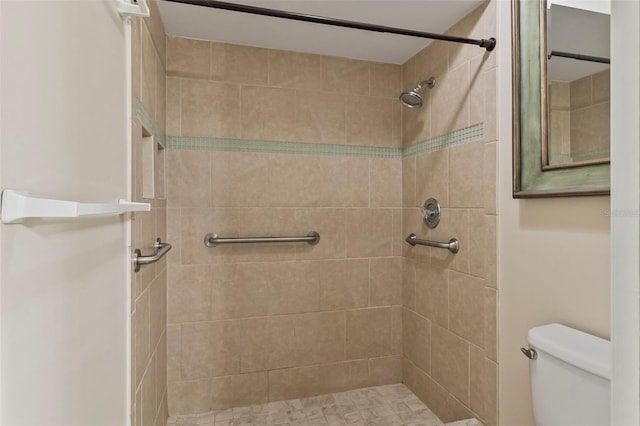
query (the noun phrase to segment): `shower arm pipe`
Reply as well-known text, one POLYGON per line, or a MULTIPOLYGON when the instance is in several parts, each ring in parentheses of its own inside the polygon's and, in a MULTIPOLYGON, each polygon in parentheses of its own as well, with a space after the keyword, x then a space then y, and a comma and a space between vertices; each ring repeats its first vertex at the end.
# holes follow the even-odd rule
POLYGON ((384 33, 388 33, 423 38, 475 45, 485 48, 488 52, 494 50, 496 43, 496 38, 482 39, 473 39, 405 29, 373 24, 305 14, 232 3, 214 0, 165 0, 170 2, 186 4, 259 15, 314 23, 333 26, 363 30, 384 33))
POLYGON ((429 246, 431 247, 447 249, 452 253, 458 253, 459 249, 459 241, 455 238, 450 239, 448 243, 419 239, 413 232, 404 240, 412 246, 419 245, 429 246))
POLYGON ((234 244, 257 243, 275 243, 306 242, 312 245, 318 244, 320 240, 320 236, 317 232, 313 231, 304 236, 282 237, 247 237, 225 238, 220 237, 218 234, 212 233, 207 234, 204 239, 204 242, 207 247, 215 247, 221 244, 234 244))

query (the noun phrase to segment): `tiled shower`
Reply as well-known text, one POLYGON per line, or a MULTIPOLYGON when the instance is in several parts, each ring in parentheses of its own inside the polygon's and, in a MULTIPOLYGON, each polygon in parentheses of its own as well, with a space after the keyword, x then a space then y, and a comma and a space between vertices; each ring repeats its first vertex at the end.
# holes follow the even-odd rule
MULTIPOLYGON (((134 222, 134 235, 151 242, 158 236, 174 245, 166 261, 136 277, 132 309, 135 424, 163 424, 168 416, 202 413, 404 382, 443 422, 475 417, 487 425, 496 424, 497 395, 496 162, 496 55, 475 47, 435 41, 402 65, 381 63, 164 36, 160 20, 153 18, 135 23, 133 62, 137 120, 133 120, 135 170, 143 169, 143 128, 163 144, 164 171, 157 171, 156 186, 167 188, 154 194, 154 212, 139 215, 134 222), (311 231, 320 233, 320 244, 276 244, 206 247, 203 242, 206 233, 224 236, 305 235, 311 231), (404 109, 398 100, 399 93, 434 75, 438 83, 424 93, 425 105, 418 109, 404 109), (411 247, 403 239, 411 233, 433 240, 460 239, 460 253, 421 246, 411 247), (440 225, 432 231, 422 223, 422 203, 434 196, 444 208, 440 225)), ((490 37, 496 34, 495 1, 484 3, 447 32, 468 37, 490 37)), ((134 193, 141 200, 142 176, 135 174, 134 193)))
POLYGON ((576 80, 572 82, 553 81, 549 84, 550 104, 550 155, 551 162, 566 162, 590 160, 607 157, 610 144, 609 132, 610 126, 610 73, 608 69, 576 80))

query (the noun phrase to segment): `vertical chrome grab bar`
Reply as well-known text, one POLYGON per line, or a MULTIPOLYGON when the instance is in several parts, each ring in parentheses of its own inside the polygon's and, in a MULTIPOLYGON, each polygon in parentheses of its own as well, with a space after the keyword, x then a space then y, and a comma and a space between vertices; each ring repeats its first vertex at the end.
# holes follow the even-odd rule
POLYGON ((448 249, 452 253, 456 254, 459 250, 459 241, 455 238, 450 239, 448 243, 439 242, 435 241, 419 239, 413 232, 404 240, 412 246, 419 245, 423 245, 432 247, 448 249))
POLYGON ((320 236, 317 232, 313 231, 304 236, 282 237, 246 237, 224 238, 220 237, 218 234, 212 233, 207 234, 204 239, 204 242, 207 247, 215 247, 221 244, 233 244, 256 243, 271 243, 294 242, 306 242, 312 245, 318 244, 320 240, 320 236))
POLYGON ((134 266, 134 271, 137 272, 139 271, 142 265, 154 263, 158 261, 167 253, 171 250, 172 246, 168 243, 162 243, 160 238, 157 238, 157 240, 154 244, 155 249, 153 254, 148 256, 142 256, 140 249, 135 249, 132 257, 132 261, 134 266))

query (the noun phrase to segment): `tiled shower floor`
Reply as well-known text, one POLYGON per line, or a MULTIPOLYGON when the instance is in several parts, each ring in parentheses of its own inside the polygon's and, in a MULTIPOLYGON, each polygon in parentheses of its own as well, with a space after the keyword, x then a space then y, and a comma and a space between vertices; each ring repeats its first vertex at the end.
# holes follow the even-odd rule
MULTIPOLYGON (((432 412, 404 385, 397 384, 355 390, 307 398, 290 400, 230 409, 195 415, 184 415, 171 417, 168 422, 169 426, 311 426, 319 425, 328 426, 442 426, 440 419, 432 412)), ((473 419, 446 424, 450 426, 482 426, 478 421, 473 419)))

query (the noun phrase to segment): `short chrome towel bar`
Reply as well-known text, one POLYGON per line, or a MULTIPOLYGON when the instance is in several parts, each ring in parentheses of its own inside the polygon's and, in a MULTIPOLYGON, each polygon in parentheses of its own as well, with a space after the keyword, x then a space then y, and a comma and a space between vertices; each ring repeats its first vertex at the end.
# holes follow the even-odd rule
POLYGON ((155 250, 153 254, 149 256, 142 256, 140 249, 135 249, 132 259, 134 267, 134 271, 137 272, 140 270, 141 265, 149 264, 154 263, 158 261, 167 253, 171 250, 172 246, 168 243, 162 243, 159 237, 154 245, 155 250))
POLYGON ((408 243, 413 246, 418 245, 423 245, 432 247, 448 249, 452 253, 456 254, 459 250, 459 241, 455 238, 453 238, 447 243, 433 241, 420 239, 413 233, 404 240, 408 243))
POLYGON ((318 244, 320 240, 320 236, 317 232, 313 231, 304 236, 284 237, 249 237, 227 238, 221 238, 218 234, 212 233, 207 234, 204 239, 204 242, 207 247, 215 247, 220 244, 233 244, 256 243, 271 243, 294 242, 306 242, 312 245, 318 244))

